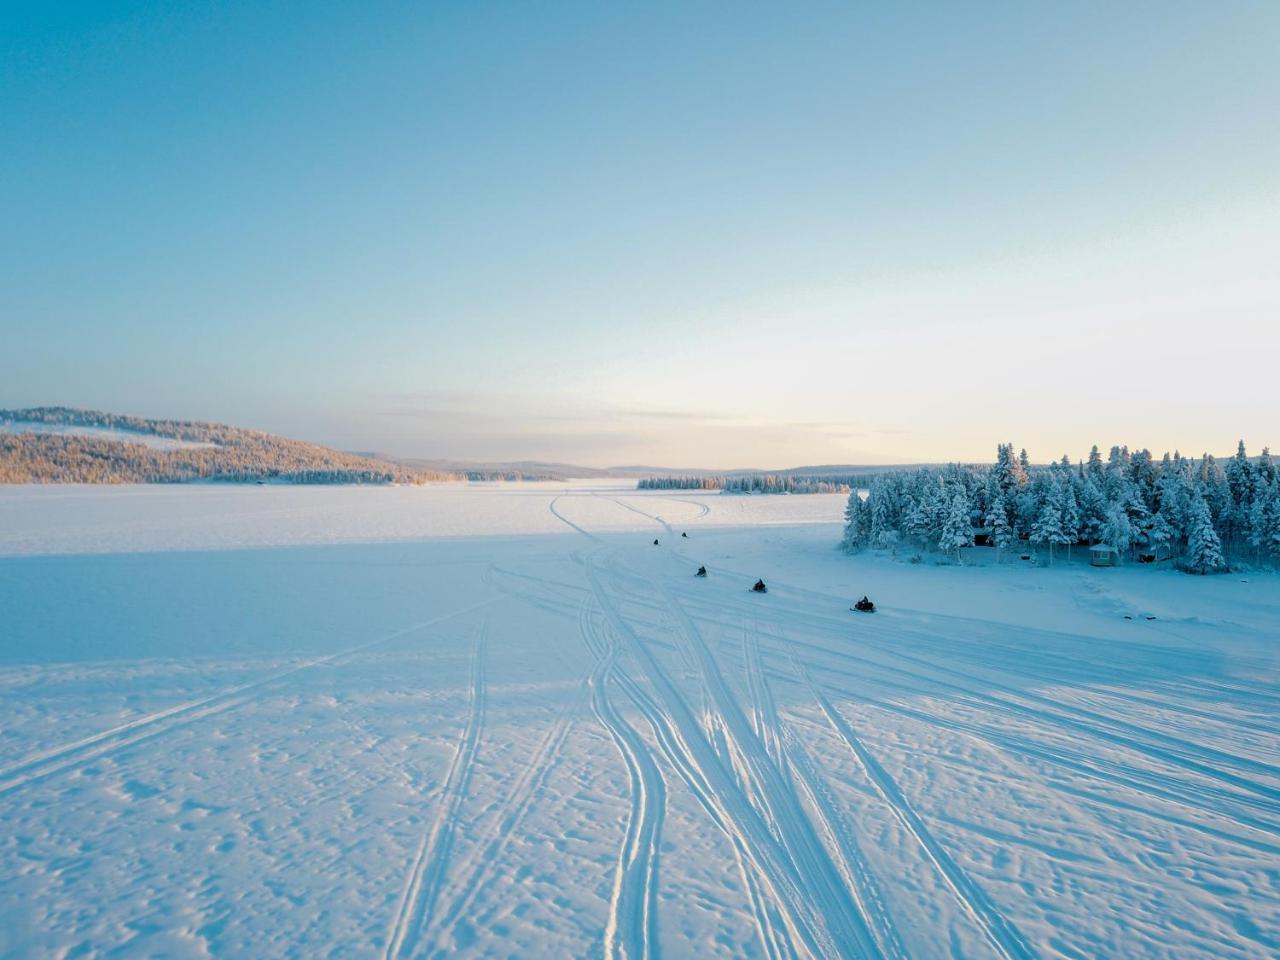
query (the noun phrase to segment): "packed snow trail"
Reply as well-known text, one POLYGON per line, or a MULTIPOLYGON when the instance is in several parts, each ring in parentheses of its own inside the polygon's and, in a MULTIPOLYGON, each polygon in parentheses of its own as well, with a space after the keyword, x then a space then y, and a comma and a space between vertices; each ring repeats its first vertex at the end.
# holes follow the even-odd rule
MULTIPOLYGON (((758 744, 745 743, 745 719, 724 691, 712 664, 709 670, 715 677, 707 677, 721 709, 730 712, 731 731, 752 766, 752 773, 765 783, 765 802, 771 809, 776 805, 774 825, 783 833, 778 839, 705 737, 686 700, 645 645, 628 626, 602 582, 601 574, 590 566, 587 571, 600 605, 613 627, 627 641, 630 652, 642 664, 659 697, 661 708, 676 730, 693 764, 707 781, 730 826, 763 869, 777 894, 781 897, 809 949, 828 956, 841 953, 841 944, 858 946, 858 953, 875 955, 876 945, 865 923, 835 875, 825 851, 813 835, 811 824, 796 808, 794 795, 786 795, 772 765, 757 762, 761 749, 758 744)), ((704 651, 700 660, 705 671, 710 666, 704 651)))
POLYGON ((634 730, 616 711, 609 696, 608 687, 615 668, 617 653, 616 645, 606 642, 592 622, 594 612, 591 605, 583 603, 580 625, 584 641, 597 658, 597 666, 589 679, 592 707, 595 717, 608 731, 626 764, 631 790, 631 802, 626 831, 618 857, 604 933, 604 954, 607 960, 618 958, 648 958, 655 953, 657 913, 656 900, 659 844, 665 808, 666 787, 659 769, 644 743, 634 730))

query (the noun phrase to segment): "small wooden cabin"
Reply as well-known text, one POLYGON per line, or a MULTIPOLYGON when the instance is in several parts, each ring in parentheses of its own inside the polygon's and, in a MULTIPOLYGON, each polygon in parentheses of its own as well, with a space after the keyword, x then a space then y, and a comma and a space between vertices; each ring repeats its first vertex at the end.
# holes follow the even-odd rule
POLYGON ((1090 552, 1090 565, 1097 567, 1111 567, 1116 565, 1117 559, 1117 551, 1111 546, 1107 544, 1095 544, 1089 548, 1090 552))

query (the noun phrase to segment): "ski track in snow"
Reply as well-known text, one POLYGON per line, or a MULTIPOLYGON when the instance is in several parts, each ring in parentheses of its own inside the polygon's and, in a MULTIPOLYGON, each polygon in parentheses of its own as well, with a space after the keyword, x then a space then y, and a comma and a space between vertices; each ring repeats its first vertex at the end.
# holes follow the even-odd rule
POLYGON ((469 688, 470 712, 437 802, 437 814, 429 829, 423 833, 406 879, 395 921, 388 936, 384 956, 388 959, 414 955, 425 923, 431 917, 448 865, 454 837, 459 821, 459 809, 466 796, 484 723, 487 694, 485 685, 486 637, 488 626, 486 622, 476 640, 472 661, 469 688))
MULTIPOLYGON (((327 953, 385 959, 445 955, 595 955, 609 960, 704 954, 771 957, 1279 956, 1280 736, 1274 655, 1257 644, 1231 673, 1195 670, 1204 626, 1146 621, 1131 642, 888 605, 875 617, 845 612, 849 599, 824 583, 804 585, 743 532, 712 535, 714 500, 619 491, 530 489, 523 507, 565 533, 512 545, 479 546, 458 571, 485 571, 457 611, 421 620, 389 611, 378 626, 409 625, 164 706, 125 699, 136 716, 89 733, 36 734, 0 769, 0 795, 17 845, 0 848, 0 868, 22 882, 0 892, 0 927, 34 917, 26 934, 0 932, 0 955, 119 951, 174 955, 308 956, 327 953), (341 855, 353 858, 350 871, 329 871, 323 879, 347 897, 301 924, 272 906, 254 914, 197 885, 189 909, 197 915, 143 920, 129 901, 68 901, 73 862, 53 838, 60 798, 79 804, 82 819, 99 793, 75 791, 60 775, 119 753, 99 792, 120 781, 139 814, 163 819, 164 743, 180 743, 193 764, 202 730, 254 749, 254 719, 280 700, 276 748, 299 764, 345 742, 358 745, 341 763, 309 766, 303 780, 272 780, 306 816, 344 809, 368 838, 341 855), (391 644, 470 613, 485 611, 472 640, 464 695, 435 676, 435 661, 391 644), (379 829, 389 802, 409 811, 408 840, 379 829), (743 588, 762 571, 771 586, 766 597, 743 588), (289 741, 290 728, 318 730, 317 739, 289 741), (610 776, 583 780, 592 763, 606 763, 610 776), (707 562, 712 578, 693 582, 693 568, 707 562)), ((241 847, 268 852, 270 865, 242 869, 247 892, 288 890, 271 874, 307 873, 307 860, 293 858, 325 820, 268 842, 259 825, 241 847)), ((1141 606, 1109 579, 1104 589, 1086 575, 1071 588, 1084 616, 1141 606)), ((150 880, 169 857, 149 834, 115 857, 150 880)), ((466 634, 439 651, 461 672, 466 634)), ((733 499, 734 511, 793 508, 733 499)))
MULTIPOLYGON (((505 799, 504 805, 496 820, 491 838, 474 859, 474 867, 449 906, 429 928, 423 940, 429 945, 425 952, 429 956, 445 955, 448 951, 437 941, 470 911, 478 894, 501 866, 506 849, 517 834, 536 796, 554 769, 557 757, 572 727, 580 707, 579 698, 575 697, 563 709, 528 761, 519 779, 505 799)), ((586 687, 585 679, 580 686, 586 687)))
POLYGON ((378 644, 386 643, 457 617, 492 602, 481 603, 413 625, 336 653, 316 658, 219 691, 214 694, 141 716, 109 729, 29 756, 0 768, 0 796, 29 782, 51 775, 78 764, 136 744, 174 728, 245 704, 252 699, 238 696, 265 687, 305 670, 324 665, 335 665, 378 644))
POLYGON ((909 833, 926 853, 964 908, 981 926, 999 955, 1010 960, 1020 960, 1034 955, 1017 929, 1003 916, 986 895, 955 863, 933 836, 894 781, 866 747, 843 716, 839 714, 822 691, 813 683, 806 670, 801 668, 804 681, 833 728, 850 749, 882 798, 909 833))

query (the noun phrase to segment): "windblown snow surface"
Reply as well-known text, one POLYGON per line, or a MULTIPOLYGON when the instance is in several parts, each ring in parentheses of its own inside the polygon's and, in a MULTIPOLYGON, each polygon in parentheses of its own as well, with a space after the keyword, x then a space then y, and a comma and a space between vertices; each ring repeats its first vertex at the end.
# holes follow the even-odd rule
POLYGON ((836 552, 843 498, 644 494, 618 486, 529 484, 414 488, 6 488, 0 501, 0 957, 286 957, 535 956, 562 957, 1269 957, 1280 951, 1280 578, 1265 573, 1198 578, 1144 569, 1093 570, 1081 564, 936 567, 836 552), (866 592, 882 607, 874 616, 850 613, 849 602, 866 592), (746 589, 762 576, 768 595, 746 589))

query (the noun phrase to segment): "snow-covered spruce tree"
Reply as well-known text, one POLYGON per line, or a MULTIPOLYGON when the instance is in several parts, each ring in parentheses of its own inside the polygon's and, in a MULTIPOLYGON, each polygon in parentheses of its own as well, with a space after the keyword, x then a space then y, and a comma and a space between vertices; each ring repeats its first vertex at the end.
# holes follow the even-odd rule
POLYGON ((1180 548, 1185 541, 1186 519, 1188 514, 1190 482, 1185 464, 1180 460, 1170 462, 1167 468, 1163 470, 1157 485, 1157 495, 1159 512, 1170 528, 1170 543, 1173 548, 1180 548))
POLYGON ((1244 441, 1240 439, 1235 456, 1228 462, 1224 472, 1228 496, 1224 505, 1222 526, 1229 548, 1246 540, 1249 534, 1250 518, 1254 489, 1253 467, 1248 458, 1244 441))
POLYGON ((1254 490, 1251 504, 1248 515, 1248 524, 1247 541, 1254 551, 1255 561, 1259 563, 1264 562, 1272 519, 1271 515, 1274 508, 1272 491, 1268 487, 1256 486, 1254 490))
POLYGON ((1150 525, 1147 532, 1147 540, 1158 559, 1162 555, 1167 555, 1174 537, 1174 531, 1162 512, 1157 512, 1152 516, 1150 525))
POLYGON ((1280 487, 1273 485, 1274 494, 1269 511, 1268 531, 1264 538, 1264 554, 1275 560, 1280 562, 1280 487))
POLYGON ((1107 519, 1102 532, 1102 542, 1112 547, 1116 552, 1118 558, 1123 556, 1129 549, 1133 542, 1134 534, 1132 526, 1128 513, 1123 504, 1116 503, 1110 507, 1107 514, 1107 519))
POLYGON ((918 497, 913 499, 910 507, 904 519, 904 536, 908 541, 916 542, 925 547, 929 546, 930 517, 927 506, 923 499, 918 497))
POLYGON ((941 540, 949 511, 949 503, 941 476, 926 484, 922 494, 922 508, 925 518, 925 530, 928 544, 937 543, 941 540))
POLYGON ((1091 448, 1086 469, 1086 476, 1100 483, 1103 472, 1103 461, 1098 447, 1095 443, 1091 448))
POLYGON ((1131 533, 1130 546, 1134 548, 1139 548, 1148 545, 1147 536, 1151 520, 1151 515, 1136 486, 1130 485, 1128 499, 1124 505, 1131 533))
POLYGON ((1061 497, 1060 486, 1055 482, 1051 488, 1049 494, 1042 502, 1031 531, 1030 539, 1033 543, 1046 544, 1049 549, 1049 564, 1052 566, 1054 545, 1063 541, 1064 536, 1062 528, 1060 503, 1061 497))
POLYGON ((1061 517, 1061 522, 1063 537, 1062 543, 1066 543, 1069 561, 1071 556, 1071 547, 1080 538, 1081 516, 1077 500, 1069 473, 1068 477, 1063 486, 1061 517))
POLYGON ((985 522, 991 531, 991 538, 997 552, 997 563, 1002 558, 1003 552, 1016 542, 1016 536, 1008 519, 1006 506, 1002 496, 997 495, 988 509, 985 522))
POLYGON ((845 512, 845 527, 841 546, 844 551, 851 553, 863 548, 868 543, 869 509, 856 489, 850 492, 845 512))
POLYGON ((1008 505, 1012 503, 1018 492, 1028 481, 1027 471, 1024 465, 1013 452, 1013 443, 998 444, 996 462, 991 471, 991 475, 1008 505))
POLYGON ((1078 501, 1080 513, 1079 534, 1091 544, 1101 541, 1106 522, 1107 504, 1101 488, 1100 482, 1088 473, 1079 488, 1078 501))
POLYGON ((1213 526, 1208 506, 1203 496, 1200 496, 1194 504, 1186 557, 1187 566, 1193 571, 1202 575, 1225 567, 1220 538, 1213 526))
POLYGON ((882 479, 872 484, 871 495, 868 501, 870 516, 868 527, 868 535, 870 543, 875 543, 882 532, 894 529, 894 519, 892 515, 895 498, 892 492, 892 481, 888 479, 882 479))
POLYGON ((1272 459, 1269 447, 1264 447, 1255 466, 1255 484, 1259 484, 1265 487, 1275 484, 1277 477, 1276 469, 1272 459))
POLYGON ((947 513, 939 541, 940 548, 945 551, 955 550, 957 562, 962 562, 961 548, 973 546, 974 539, 968 499, 963 491, 957 491, 952 498, 950 507, 947 513))

